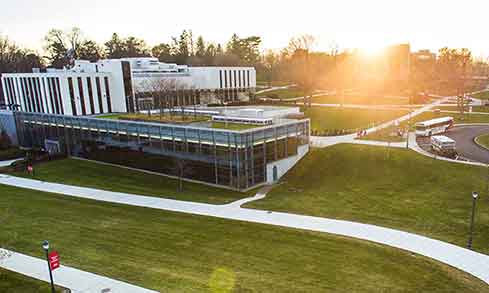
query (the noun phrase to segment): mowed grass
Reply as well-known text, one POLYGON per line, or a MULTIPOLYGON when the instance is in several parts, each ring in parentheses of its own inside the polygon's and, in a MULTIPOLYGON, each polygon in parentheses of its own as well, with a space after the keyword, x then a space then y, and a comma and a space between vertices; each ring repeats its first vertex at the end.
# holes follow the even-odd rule
POLYGON ((345 96, 331 95, 320 96, 311 98, 313 103, 334 104, 347 104, 370 105, 409 105, 409 98, 405 97, 383 96, 356 95, 347 94, 345 96))
POLYGON ((225 204, 252 195, 254 192, 242 193, 225 189, 218 188, 196 183, 184 182, 184 187, 182 192, 178 192, 179 180, 170 178, 127 169, 115 166, 111 166, 88 161, 73 159, 64 159, 53 161, 45 162, 35 166, 35 175, 33 178, 25 172, 17 172, 12 174, 16 176, 31 178, 43 181, 61 183, 71 185, 95 188, 104 190, 174 199, 217 204, 225 204))
POLYGON ((276 186, 265 199, 248 204, 246 207, 311 215, 373 224, 420 234, 465 247, 467 243, 472 202, 471 191, 478 191, 481 195, 477 208, 475 227, 474 249, 484 253, 489 253, 489 235, 488 172, 487 168, 456 164, 427 158, 412 151, 357 145, 339 145, 320 150, 315 149, 282 179, 282 183, 276 186))
POLYGON ((353 130, 363 128, 368 128, 376 124, 378 124, 398 118, 410 112, 406 110, 386 110, 364 109, 337 108, 319 107, 312 107, 303 109, 306 117, 311 119, 311 129, 315 131, 335 130, 339 130, 343 129, 348 130, 353 130))
POLYGON ((486 91, 473 95, 474 98, 481 99, 489 99, 489 91, 486 91))
POLYGON ((476 138, 476 143, 477 143, 482 147, 489 149, 489 134, 484 134, 486 135, 482 135, 476 138))
POLYGON ((4 186, 0 186, 0 210, 10 209, 9 216, 3 226, 0 235, 0 244, 8 239, 12 249, 38 257, 44 257, 39 245, 43 239, 49 239, 53 248, 59 252, 63 264, 163 292, 489 292, 488 287, 480 281, 460 271, 429 259, 399 250, 371 243, 329 235, 264 225, 162 211, 79 199, 4 186))
POLYGON ((163 115, 157 114, 148 115, 143 113, 118 113, 114 114, 111 114, 96 116, 96 118, 103 119, 134 121, 152 122, 168 124, 169 123, 175 123, 184 124, 196 122, 203 122, 211 120, 209 116, 205 116, 183 115, 179 113, 175 113, 170 116, 167 112, 163 115))
MULTIPOLYGON (((476 112, 489 113, 489 106, 472 106, 472 112, 476 112)), ((441 106, 437 108, 441 110, 452 111, 460 111, 458 107, 454 106, 441 106)), ((469 107, 465 107, 465 112, 467 112, 469 111, 469 107)))
POLYGON ((258 125, 254 125, 237 123, 227 123, 227 124, 224 122, 213 122, 211 127, 215 129, 219 129, 234 130, 238 131, 245 130, 262 127, 263 126, 258 125))
MULTIPOLYGON (((29 277, 10 271, 0 268, 0 292, 5 293, 30 293, 51 292, 51 288, 49 284, 39 280, 33 279, 29 277)), ((56 288, 56 292, 61 292, 60 288, 56 288)))
POLYGON ((291 87, 291 88, 275 90, 257 94, 257 97, 264 98, 271 98, 286 99, 302 97, 304 96, 304 91, 300 89, 295 87, 291 87))

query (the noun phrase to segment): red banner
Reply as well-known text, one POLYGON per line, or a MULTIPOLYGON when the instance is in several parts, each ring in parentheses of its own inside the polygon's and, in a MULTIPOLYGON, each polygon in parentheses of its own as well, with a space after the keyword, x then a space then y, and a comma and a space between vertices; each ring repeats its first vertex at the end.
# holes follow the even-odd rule
POLYGON ((54 252, 49 253, 49 264, 52 271, 53 271, 60 267, 60 259, 59 255, 57 251, 52 251, 54 252))

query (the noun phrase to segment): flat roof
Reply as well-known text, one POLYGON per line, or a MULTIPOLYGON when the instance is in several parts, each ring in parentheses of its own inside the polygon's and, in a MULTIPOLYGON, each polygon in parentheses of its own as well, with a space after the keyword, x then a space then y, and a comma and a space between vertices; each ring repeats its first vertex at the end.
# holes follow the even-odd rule
POLYGON ((416 126, 428 126, 434 124, 442 123, 444 122, 448 122, 454 120, 454 118, 452 117, 440 117, 442 118, 438 118, 421 122, 416 123, 416 126))
POLYGON ((437 136, 432 136, 432 139, 435 140, 436 140, 443 143, 455 143, 455 140, 452 139, 446 136, 439 135, 437 136))

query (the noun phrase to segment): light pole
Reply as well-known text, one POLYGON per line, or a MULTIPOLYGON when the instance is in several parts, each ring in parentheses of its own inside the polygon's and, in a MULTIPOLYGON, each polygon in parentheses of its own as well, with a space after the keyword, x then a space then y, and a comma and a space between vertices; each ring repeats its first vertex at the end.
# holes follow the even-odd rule
POLYGON ((46 240, 45 240, 42 245, 43 248, 45 252, 46 256, 46 261, 47 259, 49 273, 51 286, 51 292, 54 293, 55 293, 55 291, 53 279, 51 267, 49 260, 49 242, 46 240))
POLYGON ((475 214, 476 203, 478 196, 479 196, 477 192, 472 192, 472 210, 470 226, 470 231, 468 243, 468 249, 472 249, 473 235, 474 224, 475 214))

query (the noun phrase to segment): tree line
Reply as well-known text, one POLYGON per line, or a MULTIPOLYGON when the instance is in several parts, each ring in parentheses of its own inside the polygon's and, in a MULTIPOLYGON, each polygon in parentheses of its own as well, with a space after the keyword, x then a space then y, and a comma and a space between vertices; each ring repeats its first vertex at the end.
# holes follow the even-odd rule
MULTIPOLYGON (((374 71, 369 75, 375 78, 365 79, 365 72, 370 72, 372 66, 363 62, 358 50, 339 50, 338 44, 332 43, 327 50, 317 50, 317 39, 310 35, 303 35, 292 38, 287 46, 280 50, 262 50, 261 46, 262 40, 260 36, 241 37, 234 33, 226 44, 221 44, 205 40, 203 36, 194 37, 192 30, 183 30, 179 36, 172 37, 170 42, 150 46, 142 39, 134 36, 122 37, 115 32, 105 43, 100 44, 88 38, 77 27, 67 31, 56 29, 50 30, 43 39, 44 55, 20 47, 6 37, 0 36, 0 72, 29 72, 33 68, 51 67, 62 68, 70 64, 75 59, 94 61, 104 58, 147 57, 157 57, 161 62, 183 64, 194 66, 254 66, 257 71, 257 79, 263 81, 285 81, 294 83, 303 90, 306 96, 311 96, 316 89, 332 89, 340 92, 346 89, 365 88, 367 92, 372 88, 383 90, 390 85, 388 73, 383 75, 374 71)), ((487 60, 475 58, 468 49, 441 48, 434 60, 411 62, 409 79, 400 83, 396 81, 396 87, 411 91, 436 90, 451 88, 455 91, 462 91, 468 83, 464 77, 471 75, 480 75, 485 76, 489 74, 487 60)), ((397 65, 394 60, 393 67, 397 65)))

